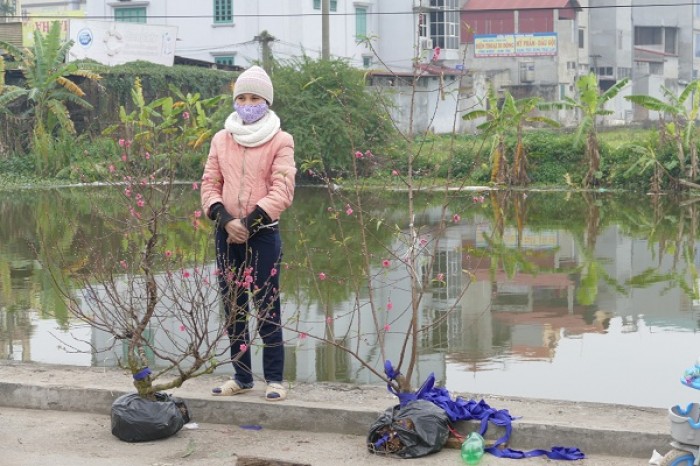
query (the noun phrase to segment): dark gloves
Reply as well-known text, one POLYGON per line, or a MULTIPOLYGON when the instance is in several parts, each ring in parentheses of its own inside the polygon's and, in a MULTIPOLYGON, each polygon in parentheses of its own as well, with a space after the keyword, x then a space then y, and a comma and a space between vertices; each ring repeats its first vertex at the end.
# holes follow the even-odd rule
MULTIPOLYGON (((251 235, 255 234, 262 226, 272 223, 272 221, 267 213, 263 209, 258 206, 247 216, 240 220, 248 230, 251 235)), ((222 203, 215 203, 210 207, 209 214, 210 219, 216 222, 217 227, 223 229, 228 222, 235 219, 225 208, 222 203)))
POLYGON ((256 208, 247 216, 242 220, 243 225, 246 227, 251 235, 255 234, 262 226, 272 223, 272 221, 267 213, 263 209, 256 205, 256 208))
POLYGON ((209 214, 209 218, 215 222, 218 228, 224 229, 225 225, 230 221, 234 220, 234 218, 225 208, 222 203, 218 202, 210 206, 209 214))

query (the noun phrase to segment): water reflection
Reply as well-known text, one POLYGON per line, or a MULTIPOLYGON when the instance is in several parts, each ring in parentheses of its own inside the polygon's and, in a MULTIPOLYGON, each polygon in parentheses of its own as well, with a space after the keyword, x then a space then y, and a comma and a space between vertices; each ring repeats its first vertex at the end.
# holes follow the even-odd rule
MULTIPOLYGON (((488 193, 483 203, 469 194, 457 196, 449 204, 450 213, 461 217, 441 231, 434 228, 441 216, 440 198, 426 194, 419 196, 421 237, 437 254, 432 264, 425 260, 420 274, 440 277, 420 302, 419 325, 427 330, 421 334, 417 381, 433 372, 454 391, 621 403, 660 407, 694 400, 678 381, 682 372, 700 353, 697 266, 700 258, 696 249, 698 206, 693 201, 606 194, 488 193)), ((99 238, 106 252, 121 248, 115 228, 94 217, 85 190, 15 191, 0 200, 0 210, 5 220, 0 226, 0 357, 5 359, 81 365, 114 365, 115 359, 107 354, 91 355, 69 350, 90 348, 81 341, 109 347, 108 339, 87 327, 74 325, 41 262, 43 243, 59 249, 67 256, 65 273, 78 273, 90 263, 77 247, 87 238, 99 238)), ((355 294, 362 255, 333 254, 337 233, 328 221, 328 200, 321 190, 300 189, 283 231, 288 269, 282 272, 284 312, 289 324, 305 334, 323 336, 356 349, 361 356, 381 368, 382 358, 373 339, 374 325, 368 317, 369 293, 355 294), (315 275, 321 271, 329 277, 320 287, 315 275)), ((382 314, 380 325, 389 325, 386 340, 390 358, 395 358, 409 324, 410 292, 408 275, 397 260, 389 268, 381 265, 385 244, 398 251, 404 246, 387 231, 378 229, 370 242, 376 293, 372 298, 383 306, 390 302, 393 309, 382 314)), ((376 383, 378 378, 346 353, 312 338, 295 338, 287 343, 288 380, 331 380, 376 383)), ((402 194, 383 193, 367 196, 367 207, 405 231, 406 214, 402 194)), ((167 231, 174 251, 189 248, 186 222, 174 223, 167 231)), ((197 194, 183 189, 180 208, 189 212, 197 207, 197 194)), ((356 224, 343 222, 345 236, 357 238, 356 224)))

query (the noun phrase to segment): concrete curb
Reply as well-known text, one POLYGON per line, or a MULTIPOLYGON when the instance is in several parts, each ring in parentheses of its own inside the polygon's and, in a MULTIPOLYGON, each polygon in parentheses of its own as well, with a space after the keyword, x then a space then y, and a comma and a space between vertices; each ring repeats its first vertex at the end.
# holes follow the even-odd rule
MULTIPOLYGON (((320 407, 303 406, 291 402, 273 403, 238 398, 234 399, 200 398, 184 397, 196 422, 240 425, 253 424, 264 425, 267 429, 286 430, 297 430, 365 436, 370 426, 381 413, 375 409, 320 407)), ((654 448, 660 451, 667 449, 671 435, 655 432, 646 432, 642 429, 634 430, 619 430, 527 422, 516 420, 513 424, 510 447, 519 450, 540 448, 549 449, 553 446, 575 446, 588 455, 610 455, 614 456, 648 458, 654 448)), ((118 397, 128 392, 103 389, 59 386, 42 386, 5 382, 0 382, 0 404, 9 407, 25 409, 40 409, 81 412, 109 415, 112 402, 118 397)), ((456 429, 463 433, 478 429, 478 422, 457 422, 456 429)), ((504 434, 504 429, 491 425, 487 431, 487 440, 495 440, 504 434)))

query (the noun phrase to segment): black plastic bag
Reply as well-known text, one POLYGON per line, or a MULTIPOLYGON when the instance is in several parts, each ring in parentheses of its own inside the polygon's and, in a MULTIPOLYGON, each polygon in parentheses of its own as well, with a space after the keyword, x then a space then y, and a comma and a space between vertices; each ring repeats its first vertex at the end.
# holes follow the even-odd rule
POLYGON ((154 440, 168 437, 174 435, 186 424, 190 421, 189 411, 184 400, 162 393, 156 393, 156 401, 148 400, 135 393, 120 396, 112 403, 111 416, 112 434, 124 441, 131 442, 138 442, 154 440))
POLYGON ((403 458, 414 458, 424 456, 441 450, 449 437, 448 417, 444 410, 431 402, 422 400, 409 401, 404 407, 397 405, 386 410, 371 426, 368 436, 368 448, 371 453, 393 455, 403 458))

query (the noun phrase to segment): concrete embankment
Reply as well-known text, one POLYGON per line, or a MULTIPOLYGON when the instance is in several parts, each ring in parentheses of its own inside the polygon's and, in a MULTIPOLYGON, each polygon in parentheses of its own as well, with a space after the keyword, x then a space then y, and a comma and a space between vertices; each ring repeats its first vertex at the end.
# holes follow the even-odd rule
MULTIPOLYGON (((313 433, 365 436, 370 426, 385 409, 396 404, 397 400, 382 387, 323 383, 290 385, 288 400, 274 403, 264 401, 262 383, 251 392, 234 397, 212 397, 210 389, 224 381, 222 376, 205 376, 186 382, 184 386, 169 392, 186 400, 196 423, 235 425, 258 425, 267 430, 303 431, 313 433)), ((589 456, 602 455, 639 459, 639 464, 646 464, 654 449, 663 452, 667 451, 670 437, 666 410, 627 406, 485 396, 465 393, 463 397, 469 399, 483 399, 494 409, 507 409, 515 418, 510 446, 517 450, 549 449, 553 446, 576 446, 589 456)), ((109 414, 112 401, 121 395, 133 391, 129 374, 117 369, 71 367, 25 363, 1 362, 0 367, 0 406, 24 409, 38 409, 99 414, 109 414)), ((497 438, 502 432, 490 425, 486 438, 497 438)), ((476 425, 460 425, 459 431, 472 430, 476 425)))

